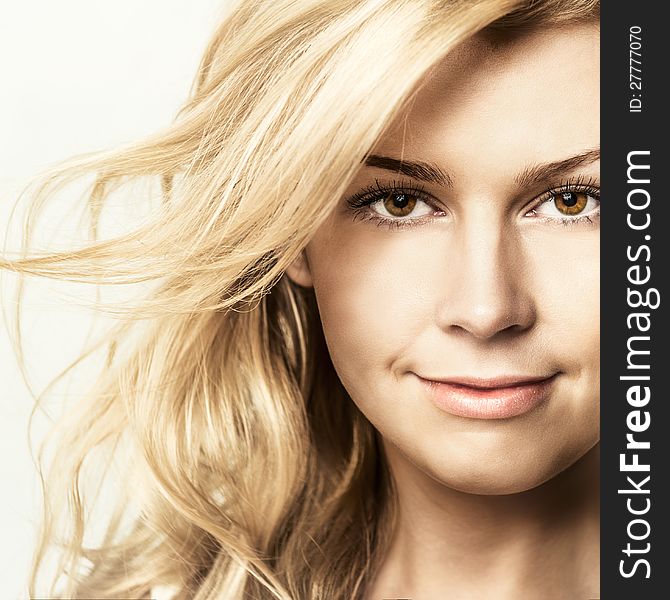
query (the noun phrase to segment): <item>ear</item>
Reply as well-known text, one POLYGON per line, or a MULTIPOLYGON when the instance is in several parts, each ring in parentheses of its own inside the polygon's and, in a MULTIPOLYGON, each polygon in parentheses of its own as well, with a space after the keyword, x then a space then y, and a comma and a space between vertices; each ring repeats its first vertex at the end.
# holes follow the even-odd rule
POLYGON ((300 254, 291 264, 286 270, 286 274, 294 283, 303 287, 313 287, 311 272, 306 255, 305 250, 302 250, 300 254))

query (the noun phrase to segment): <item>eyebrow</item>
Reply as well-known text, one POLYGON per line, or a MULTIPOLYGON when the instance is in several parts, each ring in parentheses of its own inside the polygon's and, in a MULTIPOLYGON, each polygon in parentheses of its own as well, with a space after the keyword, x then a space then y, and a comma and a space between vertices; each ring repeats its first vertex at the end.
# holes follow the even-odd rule
POLYGON ((445 172, 437 166, 428 163, 413 161, 406 161, 379 155, 370 155, 365 158, 364 163, 367 166, 379 168, 403 174, 414 179, 422 181, 435 183, 449 188, 452 184, 451 177, 445 172))
MULTIPOLYGON (((445 187, 451 187, 454 183, 449 174, 436 165, 418 161, 407 161, 380 155, 368 155, 364 161, 365 166, 374 167, 403 174, 414 179, 426 182, 436 183, 445 187)), ((553 179, 562 173, 567 172, 600 159, 600 147, 563 159, 529 166, 515 176, 514 180, 521 187, 529 186, 547 180, 553 179)))
POLYGON ((600 148, 596 148, 561 160, 529 166, 521 172, 515 178, 515 182, 521 187, 528 186, 553 179, 563 173, 571 171, 579 167, 596 161, 600 159, 600 148))

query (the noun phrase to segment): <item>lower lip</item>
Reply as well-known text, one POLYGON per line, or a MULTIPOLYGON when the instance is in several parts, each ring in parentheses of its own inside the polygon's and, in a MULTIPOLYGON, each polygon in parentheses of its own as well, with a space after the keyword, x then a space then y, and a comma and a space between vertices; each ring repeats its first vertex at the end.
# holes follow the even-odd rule
POLYGON ((547 399, 555 376, 546 379, 530 383, 494 388, 481 388, 433 381, 420 378, 421 382, 428 390, 431 400, 439 409, 456 416, 478 419, 507 419, 527 413, 547 399))

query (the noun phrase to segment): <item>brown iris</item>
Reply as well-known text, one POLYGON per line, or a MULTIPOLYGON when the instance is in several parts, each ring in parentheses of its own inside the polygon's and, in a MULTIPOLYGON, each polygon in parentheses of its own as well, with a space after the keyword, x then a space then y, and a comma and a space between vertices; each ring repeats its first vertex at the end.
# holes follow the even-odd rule
POLYGON ((576 215, 583 211, 587 204, 588 200, 588 194, 584 192, 564 192, 556 195, 554 201, 556 207, 562 214, 569 215, 576 215))
POLYGON ((404 217, 411 214, 417 202, 416 197, 405 193, 394 192, 389 194, 383 201, 383 205, 390 214, 395 217, 404 217))

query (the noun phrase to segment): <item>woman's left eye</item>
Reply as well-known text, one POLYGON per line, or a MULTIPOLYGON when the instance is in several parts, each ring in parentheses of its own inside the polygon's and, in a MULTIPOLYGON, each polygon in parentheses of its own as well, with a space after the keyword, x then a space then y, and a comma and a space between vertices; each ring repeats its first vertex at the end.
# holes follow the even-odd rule
POLYGON ((529 214, 552 218, 559 218, 565 220, 589 215, 596 212, 599 208, 600 202, 596 192, 589 191, 568 190, 552 193, 532 209, 529 214))

